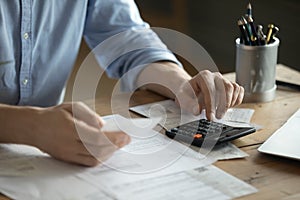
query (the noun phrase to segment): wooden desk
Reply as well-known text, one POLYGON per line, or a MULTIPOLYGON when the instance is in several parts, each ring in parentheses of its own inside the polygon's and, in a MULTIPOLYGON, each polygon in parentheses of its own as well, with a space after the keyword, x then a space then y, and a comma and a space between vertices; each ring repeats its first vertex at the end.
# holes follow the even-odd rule
MULTIPOLYGON (((252 123, 263 125, 262 129, 253 134, 247 136, 236 140, 233 143, 249 154, 250 156, 244 159, 240 159, 216 162, 215 165, 242 180, 252 185, 258 189, 258 193, 239 198, 243 199, 300 199, 300 161, 293 160, 264 154, 259 153, 256 148, 263 142, 289 118, 300 106, 300 92, 284 89, 278 89, 276 95, 276 99, 268 103, 251 103, 239 105, 242 108, 251 108, 256 110, 252 119, 252 123)), ((134 94, 130 101, 130 105, 133 106, 158 101, 166 99, 165 98, 147 91, 139 91, 134 94)), ((290 69, 282 65, 278 65, 277 71, 278 79, 293 82, 300 82, 300 73, 290 69)), ((96 100, 96 110, 99 114, 104 115, 111 114, 111 108, 110 99, 106 98, 96 100)), ((120 114, 128 112, 128 106, 124 105, 124 99, 128 98, 128 94, 118 96, 116 109, 120 114)), ((234 80, 234 73, 224 75, 229 79, 234 80)), ((0 200, 8 199, 0 196, 0 200)), ((93 100, 86 103, 93 104, 93 100)))
MULTIPOLYGON (((228 161, 218 161, 215 165, 235 176, 256 187, 259 191, 255 194, 240 198, 241 199, 300 199, 300 161, 293 160, 259 153, 257 149, 261 143, 265 141, 271 134, 284 124, 287 120, 300 106, 300 92, 281 88, 277 88, 276 97, 274 101, 267 103, 253 103, 243 104, 238 107, 256 109, 252 119, 252 123, 258 124, 263 126, 262 129, 253 134, 237 140, 234 143, 250 155, 248 158, 228 161)), ((300 84, 300 73, 282 65, 277 65, 277 79, 300 84)), ((224 75, 229 79, 234 80, 234 73, 224 75)))

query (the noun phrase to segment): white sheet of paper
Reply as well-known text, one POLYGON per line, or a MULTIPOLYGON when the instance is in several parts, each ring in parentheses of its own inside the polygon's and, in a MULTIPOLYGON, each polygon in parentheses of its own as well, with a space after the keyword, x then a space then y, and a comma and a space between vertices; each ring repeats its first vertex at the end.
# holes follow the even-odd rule
POLYGON ((130 110, 146 117, 154 118, 157 117, 161 117, 162 119, 160 123, 161 125, 167 129, 170 129, 180 125, 180 124, 185 123, 196 120, 202 118, 200 117, 204 118, 204 115, 196 116, 192 114, 184 112, 181 113, 181 109, 177 106, 173 100, 166 100, 162 101, 133 107, 130 108, 130 110))
MULTIPOLYGON (((231 143, 224 143, 217 145, 208 153, 207 157, 212 159, 221 160, 226 160, 233 159, 244 158, 249 156, 248 154, 241 150, 233 144, 231 143)), ((199 151, 199 148, 195 147, 191 147, 196 151, 199 151)))
POLYGON ((35 166, 35 171, 27 176, 13 177, 0 177, 0 191, 4 194, 14 199, 31 200, 37 200, 41 199, 46 200, 50 200, 57 199, 55 200, 84 199, 113 199, 112 196, 107 194, 104 187, 96 187, 79 178, 77 175, 81 173, 88 168, 69 164, 55 160, 49 157, 38 157, 31 160, 31 164, 35 166))
POLYGON ((154 199, 162 199, 166 200, 181 199, 230 199, 258 192, 255 188, 248 184, 238 179, 214 166, 210 165, 210 166, 203 167, 192 170, 180 172, 173 174, 165 175, 157 177, 151 177, 133 182, 116 183, 110 186, 110 189, 118 199, 143 199, 147 200, 154 199))
POLYGON ((200 180, 195 177, 191 176, 188 172, 179 172, 177 173, 148 179, 134 182, 130 183, 119 184, 112 186, 113 191, 119 191, 115 193, 117 198, 121 200, 125 200, 129 199, 134 200, 141 200, 139 199, 148 200, 157 200, 164 199, 162 200, 187 199, 207 200, 210 199, 221 200, 230 199, 230 197, 215 189, 209 185, 205 184, 200 180))
MULTIPOLYGON (((192 114, 181 111, 179 107, 175 103, 173 100, 163 100, 165 101, 156 102, 133 107, 130 108, 130 110, 146 117, 161 117, 162 119, 160 124, 166 129, 170 129, 175 127, 181 124, 185 123, 199 119, 205 118, 205 112, 203 111, 200 115, 196 116, 192 114)), ((249 127, 249 124, 254 111, 253 109, 237 108, 229 108, 222 120, 215 120, 232 126, 238 126, 249 127)))
POLYGON ((228 121, 244 123, 250 123, 252 117, 254 113, 254 109, 240 108, 230 108, 226 113, 223 119, 224 121, 228 121))
POLYGON ((109 115, 111 116, 106 116, 106 120, 104 126, 100 129, 103 131, 122 131, 134 138, 139 137, 137 138, 149 137, 149 134, 145 131, 147 130, 151 130, 162 120, 160 117, 150 118, 133 118, 129 119, 125 118, 120 115, 109 115))
POLYGON ((201 181, 206 185, 210 185, 212 187, 218 190, 232 198, 232 199, 235 198, 247 195, 257 192, 257 189, 250 185, 235 177, 216 167, 212 165, 209 166, 200 168, 189 171, 189 172, 193 178, 194 177, 201 181))
POLYGON ((212 160, 225 160, 243 158, 248 157, 249 155, 237 147, 233 144, 229 142, 227 142, 214 146, 214 148, 210 150, 208 151, 210 152, 206 152, 205 149, 201 149, 201 151, 200 152, 200 148, 195 146, 191 146, 189 147, 195 151, 193 152, 199 153, 199 152, 203 154, 207 157, 212 160))
POLYGON ((219 120, 215 120, 218 122, 218 121, 227 125, 234 127, 250 127, 254 125, 250 124, 251 119, 254 113, 254 110, 252 109, 240 108, 230 108, 228 110, 223 118, 219 120))
POLYGON ((39 149, 24 145, 20 146, 21 145, 9 144, 0 144, 0 175, 3 176, 24 176, 29 174, 34 171, 34 167, 29 160, 33 159, 38 156, 43 156, 47 154, 42 153, 39 149))

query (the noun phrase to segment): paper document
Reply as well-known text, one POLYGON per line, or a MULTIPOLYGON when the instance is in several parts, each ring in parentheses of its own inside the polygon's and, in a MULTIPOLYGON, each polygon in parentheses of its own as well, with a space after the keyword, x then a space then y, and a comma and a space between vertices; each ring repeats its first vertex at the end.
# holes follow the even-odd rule
POLYGON ((239 108, 230 108, 228 110, 223 118, 224 121, 228 121, 244 123, 250 123, 252 116, 254 112, 254 110, 253 109, 239 108))
MULTIPOLYGON (((164 128, 169 129, 179 126, 181 124, 193 121, 200 119, 205 118, 205 112, 203 112, 197 116, 192 115, 194 114, 187 113, 183 111, 177 106, 173 100, 165 100, 163 101, 132 107, 131 106, 130 110, 146 117, 155 118, 153 117, 158 117, 162 118, 160 123, 164 128)), ((244 127, 249 126, 250 121, 254 111, 253 109, 235 108, 229 108, 222 120, 215 120, 222 123, 227 124, 231 126, 242 126, 244 127)))
POLYGON ((52 200, 87 199, 114 199, 112 195, 107 194, 104 186, 100 187, 95 187, 77 176, 88 168, 57 161, 49 157, 37 157, 36 159, 32 159, 31 163, 35 168, 34 172, 24 176, 6 177, 0 176, 0 192, 16 200, 52 200))
POLYGON ((257 189, 243 181, 235 177, 216 167, 212 165, 209 166, 200 168, 190 171, 189 172, 192 177, 196 177, 198 180, 202 181, 205 185, 209 185, 214 188, 220 191, 228 196, 230 196, 231 199, 251 194, 257 192, 257 189))
POLYGON ((159 199, 169 200, 180 199, 202 199, 206 200, 213 199, 231 199, 257 192, 255 188, 248 184, 236 178, 214 166, 210 166, 199 168, 192 170, 174 173, 157 177, 148 177, 144 179, 136 181, 121 182, 116 182, 109 187, 111 192, 119 199, 142 199, 146 200, 159 199))
POLYGON ((177 106, 173 100, 166 100, 164 101, 163 101, 132 107, 129 109, 132 111, 142 115, 143 116, 152 118, 157 117, 161 117, 162 119, 160 123, 164 128, 169 129, 176 127, 185 122, 188 122, 196 120, 200 118, 200 116, 193 116, 195 115, 189 113, 181 112, 180 108, 177 106))
POLYGON ((116 117, 118 126, 112 125, 105 125, 107 131, 120 128, 129 131, 135 131, 134 134, 128 132, 132 137, 132 142, 118 151, 109 159, 97 167, 84 167, 63 162, 54 159, 33 147, 22 145, 0 145, 0 152, 3 157, 0 162, 7 164, 12 167, 9 175, 5 174, 0 174, 0 192, 14 199, 31 200, 35 200, 39 199, 48 200, 57 199, 55 200, 85 199, 89 200, 108 199, 195 199, 229 199, 255 192, 254 188, 224 172, 210 165, 215 159, 206 158, 197 152, 174 140, 172 140, 154 130, 146 128, 142 133, 139 132, 144 125, 148 127, 154 127, 157 122, 153 119, 136 120, 132 119, 138 128, 136 130, 129 120, 120 116, 116 117), (14 168, 15 165, 25 166, 25 168, 14 168), (24 171, 27 173, 17 174, 24 171))
POLYGON ((133 118, 129 119, 125 118, 120 115, 112 115, 108 117, 106 115, 105 119, 106 119, 104 126, 100 129, 103 131, 122 131, 134 138, 138 138, 149 137, 149 133, 146 131, 151 130, 163 119, 161 117, 147 118, 133 118))
POLYGON ((47 154, 42 153, 39 149, 23 145, 23 146, 11 144, 1 144, 0 147, 0 175, 7 176, 24 176, 29 174, 34 171, 34 167, 31 163, 30 161, 38 156, 44 156, 47 154))
MULTIPOLYGON (((14 199, 31 200, 41 199, 46 200, 54 199, 58 200, 81 199, 93 200, 104 199, 150 199, 154 200, 167 199, 230 199, 250 194, 256 192, 256 189, 244 182, 213 166, 208 166, 186 171, 178 171, 174 173, 163 173, 159 176, 154 176, 150 174, 140 175, 131 174, 123 177, 111 176, 106 175, 110 174, 109 169, 105 170, 100 173, 96 173, 90 174, 95 178, 93 179, 85 174, 90 168, 81 167, 60 162, 53 159, 48 158, 32 161, 36 168, 35 174, 19 177, 0 177, 0 191, 4 194, 14 199), (134 177, 139 176, 139 178, 134 177)), ((100 166, 94 168, 101 168, 100 166)))
POLYGON ((118 199, 125 200, 129 199, 134 200, 141 200, 139 199, 148 200, 154 200, 152 199, 161 200, 159 199, 168 200, 180 199, 211 200, 209 199, 221 200, 230 199, 230 197, 219 191, 215 189, 209 185, 204 183, 196 177, 188 173, 190 172, 179 172, 179 173, 143 180, 131 183, 123 184, 119 184, 112 187, 115 192, 118 199))
MULTIPOLYGON (((233 144, 229 142, 228 143, 224 143, 216 145, 208 154, 207 157, 212 159, 221 160, 235 159, 248 157, 249 155, 243 151, 241 150, 233 144)), ((196 150, 197 152, 197 149, 196 150)))

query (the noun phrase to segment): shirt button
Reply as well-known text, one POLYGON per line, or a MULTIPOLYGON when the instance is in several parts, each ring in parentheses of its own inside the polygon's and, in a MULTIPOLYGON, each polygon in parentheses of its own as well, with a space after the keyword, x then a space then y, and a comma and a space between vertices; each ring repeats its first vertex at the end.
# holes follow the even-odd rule
POLYGON ((27 85, 28 83, 28 79, 27 78, 22 81, 23 85, 27 85))
POLYGON ((24 38, 26 41, 29 37, 29 34, 26 32, 26 34, 25 32, 23 36, 24 38))

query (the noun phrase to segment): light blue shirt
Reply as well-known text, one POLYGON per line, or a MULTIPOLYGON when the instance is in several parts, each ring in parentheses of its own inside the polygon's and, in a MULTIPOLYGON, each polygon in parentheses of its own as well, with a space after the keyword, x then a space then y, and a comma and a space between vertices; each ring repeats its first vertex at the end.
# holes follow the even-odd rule
MULTIPOLYGON (((163 44, 156 35, 149 29, 149 25, 143 21, 133 0, 0 0, 0 7, 0 103, 19 105, 52 106, 58 103, 77 56, 82 38, 83 36, 91 50, 107 39, 121 32, 126 31, 121 40, 110 43, 113 48, 104 49, 96 57, 101 66, 107 67, 106 72, 110 77, 117 78, 136 66, 161 60, 167 60, 179 63, 175 57, 163 44), (144 47, 151 43, 150 48, 141 48, 127 53, 126 47, 131 44, 144 47)), ((135 80, 139 72, 137 69, 136 73, 126 77, 127 81, 123 81, 123 88, 130 90, 135 88, 135 80)))

